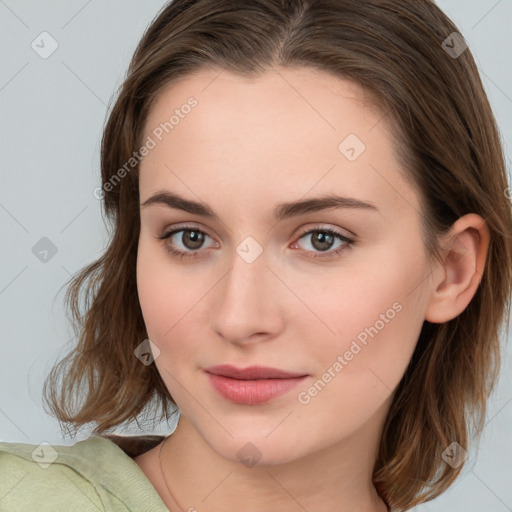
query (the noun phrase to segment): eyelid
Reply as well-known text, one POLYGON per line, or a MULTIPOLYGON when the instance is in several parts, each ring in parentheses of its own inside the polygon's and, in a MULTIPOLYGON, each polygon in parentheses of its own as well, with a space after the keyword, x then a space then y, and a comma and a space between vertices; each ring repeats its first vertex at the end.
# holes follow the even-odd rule
POLYGON ((204 233, 213 239, 215 238, 209 231, 209 230, 197 224, 191 223, 186 223, 182 224, 173 225, 171 229, 163 231, 163 233, 161 236, 157 236, 157 238, 161 239, 169 237, 177 232, 185 230, 196 230, 204 233))
POLYGON ((347 230, 342 228, 336 227, 326 224, 318 223, 318 224, 311 226, 305 228, 300 230, 298 235, 296 235, 299 239, 306 234, 308 234, 313 231, 332 231, 336 232, 339 236, 344 237, 351 240, 355 242, 357 237, 352 233, 347 230))

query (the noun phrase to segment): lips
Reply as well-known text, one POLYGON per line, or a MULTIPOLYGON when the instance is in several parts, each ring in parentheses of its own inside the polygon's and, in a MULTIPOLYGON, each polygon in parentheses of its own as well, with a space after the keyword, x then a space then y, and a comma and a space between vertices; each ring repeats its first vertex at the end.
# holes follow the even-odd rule
POLYGON ((211 374, 242 380, 278 379, 285 379, 305 376, 305 374, 287 372, 282 370, 268 367, 254 366, 242 369, 229 365, 219 365, 211 367, 205 369, 205 371, 211 374))
POLYGON ((254 366, 243 369, 228 365, 220 365, 207 368, 204 370, 213 388, 225 399, 236 404, 255 405, 266 403, 286 393, 305 379, 307 374, 293 373, 273 368, 254 366))

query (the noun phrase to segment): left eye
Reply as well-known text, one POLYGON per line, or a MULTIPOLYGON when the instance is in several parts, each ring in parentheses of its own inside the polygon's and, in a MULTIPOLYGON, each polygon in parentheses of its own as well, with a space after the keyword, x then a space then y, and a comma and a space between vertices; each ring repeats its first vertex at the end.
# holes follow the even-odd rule
MULTIPOLYGON (((327 256, 338 254, 353 243, 354 240, 332 229, 314 229, 303 234, 299 239, 310 237, 311 243, 314 249, 323 253, 327 253, 327 256), (331 248, 337 238, 341 243, 334 249, 331 248)), ((312 257, 327 257, 322 254, 315 255, 312 257)))
POLYGON ((184 228, 180 229, 176 229, 157 238, 164 240, 168 239, 171 240, 179 233, 183 233, 180 238, 181 242, 189 251, 185 250, 177 250, 171 245, 166 245, 167 250, 172 255, 181 258, 187 257, 188 258, 194 258, 198 256, 198 249, 200 249, 204 242, 205 237, 210 237, 204 231, 194 228, 184 228))
MULTIPOLYGON (((310 230, 302 234, 298 240, 311 236, 311 243, 314 250, 306 250, 306 252, 313 253, 318 252, 321 254, 313 254, 313 257, 327 257, 338 254, 342 251, 350 247, 354 240, 332 229, 324 228, 326 229, 316 229, 310 230), (331 248, 337 238, 341 243, 334 249, 331 248)), ((159 239, 172 241, 173 237, 181 233, 183 233, 179 239, 185 250, 175 248, 175 243, 170 244, 166 244, 167 251, 173 256, 181 259, 186 258, 195 258, 201 255, 199 250, 204 243, 206 237, 211 238, 207 233, 200 229, 189 227, 181 227, 157 237, 159 239)), ((295 242, 292 247, 297 246, 295 242)))

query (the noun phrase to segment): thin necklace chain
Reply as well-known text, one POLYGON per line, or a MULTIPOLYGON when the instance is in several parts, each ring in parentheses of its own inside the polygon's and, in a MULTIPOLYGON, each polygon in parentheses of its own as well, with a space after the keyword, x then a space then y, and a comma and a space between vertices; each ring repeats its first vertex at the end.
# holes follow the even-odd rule
POLYGON ((166 443, 170 437, 169 435, 161 445, 159 451, 159 460, 162 477, 164 481, 169 494, 180 510, 183 510, 181 506, 176 499, 171 491, 169 487, 163 471, 162 461, 161 456, 163 448, 166 443))

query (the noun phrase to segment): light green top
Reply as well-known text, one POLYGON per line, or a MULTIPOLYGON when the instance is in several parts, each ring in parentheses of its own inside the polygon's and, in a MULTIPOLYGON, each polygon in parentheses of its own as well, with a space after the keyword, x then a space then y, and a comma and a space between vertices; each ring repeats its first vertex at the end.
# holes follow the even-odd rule
POLYGON ((133 459, 119 446, 111 440, 104 437, 92 436, 71 446, 29 444, 0 442, 0 512, 32 511, 73 512, 106 511, 169 512, 154 487, 133 459))

